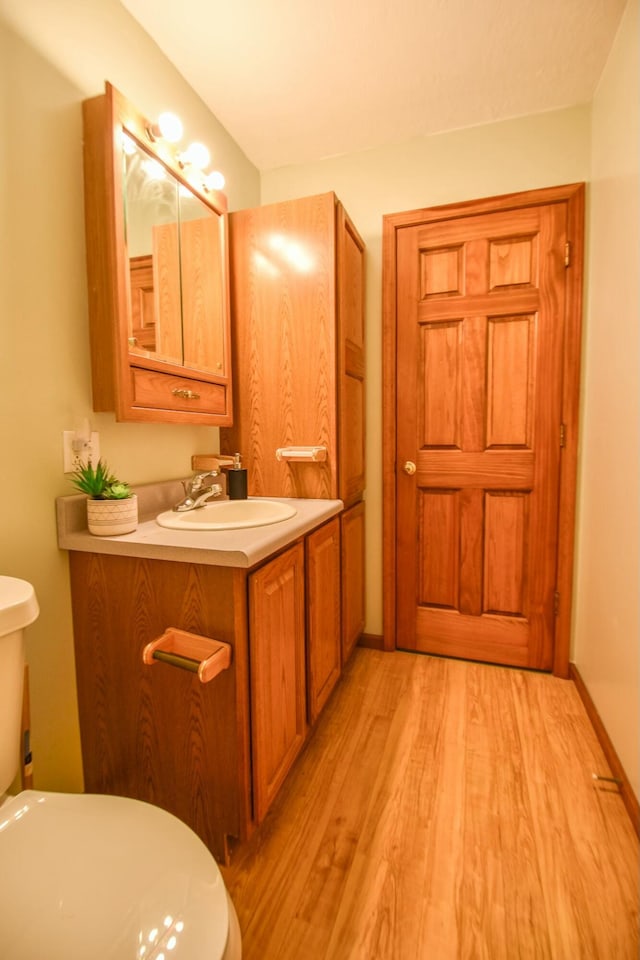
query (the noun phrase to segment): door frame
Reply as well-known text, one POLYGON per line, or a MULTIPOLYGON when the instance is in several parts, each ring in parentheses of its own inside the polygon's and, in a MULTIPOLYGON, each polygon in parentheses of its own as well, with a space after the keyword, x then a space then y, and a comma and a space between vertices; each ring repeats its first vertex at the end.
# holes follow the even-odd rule
POLYGON ((567 236, 569 240, 565 311, 562 400, 562 423, 564 427, 564 442, 561 452, 557 560, 557 591, 559 596, 554 643, 553 675, 569 677, 569 667, 574 557, 582 315, 582 297, 584 270, 584 227, 585 183, 569 184, 402 212, 383 216, 383 451, 383 648, 390 651, 396 649, 396 486, 397 453, 396 422, 397 264, 396 260, 397 234, 402 229, 450 219, 554 203, 567 203, 567 236))

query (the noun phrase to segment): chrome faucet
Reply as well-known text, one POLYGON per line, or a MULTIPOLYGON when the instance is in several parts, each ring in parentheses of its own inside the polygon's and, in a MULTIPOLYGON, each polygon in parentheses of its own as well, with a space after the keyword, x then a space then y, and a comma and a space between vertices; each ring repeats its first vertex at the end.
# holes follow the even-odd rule
POLYGON ((219 475, 218 469, 201 473, 196 473, 191 479, 182 481, 185 494, 185 498, 173 507, 173 511, 182 512, 196 509, 202 507, 210 500, 222 495, 223 489, 222 484, 213 482, 219 475))

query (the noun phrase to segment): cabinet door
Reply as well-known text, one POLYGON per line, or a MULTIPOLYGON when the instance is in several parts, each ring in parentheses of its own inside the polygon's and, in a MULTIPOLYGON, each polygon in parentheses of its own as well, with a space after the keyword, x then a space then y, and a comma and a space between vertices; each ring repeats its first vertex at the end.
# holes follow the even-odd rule
POLYGON ((347 661, 364 629, 365 613, 364 567, 365 563, 365 508, 363 501, 343 513, 341 517, 342 590, 342 663, 347 661))
POLYGON ((340 521, 337 517, 309 535, 306 548, 307 618, 307 690, 309 723, 314 724, 341 674, 340 562, 340 521))
POLYGON ((304 586, 304 547, 299 543, 249 576, 252 731, 252 751, 254 815, 257 823, 262 820, 300 750, 306 734, 304 586))
POLYGON ((358 501, 365 490, 365 382, 364 243, 342 206, 337 204, 337 262, 338 366, 339 496, 347 506, 358 501))
POLYGON ((70 552, 78 700, 85 787, 86 791, 127 796, 156 804, 183 820, 199 835, 219 861, 227 860, 230 836, 244 840, 250 829, 249 731, 244 719, 249 712, 246 637, 246 573, 234 569, 178 562, 70 552), (194 674, 162 663, 143 664, 142 649, 171 626, 230 643, 233 647, 232 666, 209 683, 202 684, 194 674))
POLYGON ((248 471, 250 496, 338 498, 338 463, 336 393, 335 196, 329 193, 232 213, 230 220, 234 366, 238 401, 232 430, 221 430, 222 452, 241 451, 248 471), (326 445, 328 458, 322 462, 278 461, 275 456, 277 448, 326 445))

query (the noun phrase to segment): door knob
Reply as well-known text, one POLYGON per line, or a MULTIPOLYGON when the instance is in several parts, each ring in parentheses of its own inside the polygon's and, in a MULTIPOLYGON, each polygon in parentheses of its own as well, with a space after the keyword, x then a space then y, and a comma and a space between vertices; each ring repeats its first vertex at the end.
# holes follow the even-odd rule
POLYGON ((403 468, 405 473, 411 476, 415 474, 417 469, 416 465, 413 461, 408 460, 404 464, 403 468))

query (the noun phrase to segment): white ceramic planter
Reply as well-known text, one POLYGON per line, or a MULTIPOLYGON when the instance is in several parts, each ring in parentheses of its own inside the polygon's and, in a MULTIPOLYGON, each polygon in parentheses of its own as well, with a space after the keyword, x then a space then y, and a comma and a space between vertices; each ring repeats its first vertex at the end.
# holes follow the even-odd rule
POLYGON ((128 498, 119 500, 101 500, 87 499, 87 523, 89 532, 94 535, 101 536, 116 536, 135 531, 138 524, 138 503, 136 494, 128 498))

